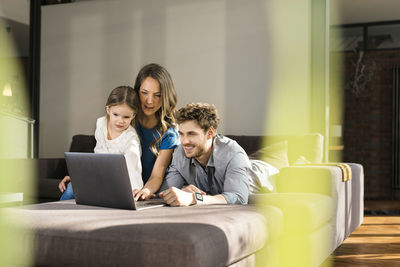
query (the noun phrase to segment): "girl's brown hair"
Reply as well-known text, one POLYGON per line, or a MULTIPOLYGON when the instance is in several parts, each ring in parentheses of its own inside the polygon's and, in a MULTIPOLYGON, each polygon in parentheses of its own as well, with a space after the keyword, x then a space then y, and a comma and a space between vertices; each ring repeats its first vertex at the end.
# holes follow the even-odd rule
MULTIPOLYGON (((136 122, 136 116, 135 116, 138 112, 139 108, 139 104, 138 97, 133 88, 129 86, 119 86, 112 90, 107 100, 106 105, 106 106, 110 107, 125 104, 127 105, 133 110, 134 118, 131 122, 131 125, 134 126, 136 122)), ((107 120, 109 120, 109 116, 106 112, 107 120)))

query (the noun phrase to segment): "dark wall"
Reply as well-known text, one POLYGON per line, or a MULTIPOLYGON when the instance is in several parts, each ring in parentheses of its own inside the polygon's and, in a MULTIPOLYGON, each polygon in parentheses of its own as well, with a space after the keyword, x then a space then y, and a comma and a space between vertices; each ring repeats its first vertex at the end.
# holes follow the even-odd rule
POLYGON ((364 56, 363 61, 368 71, 374 71, 371 79, 366 85, 365 89, 360 91, 356 94, 350 87, 345 85, 354 77, 354 66, 355 56, 353 52, 344 53, 344 75, 345 79, 344 88, 344 129, 343 133, 344 151, 344 162, 359 162, 364 166, 365 174, 365 199, 392 199, 394 196, 391 188, 392 170, 392 125, 393 65, 400 64, 400 50, 380 50, 378 51, 367 51, 364 56))

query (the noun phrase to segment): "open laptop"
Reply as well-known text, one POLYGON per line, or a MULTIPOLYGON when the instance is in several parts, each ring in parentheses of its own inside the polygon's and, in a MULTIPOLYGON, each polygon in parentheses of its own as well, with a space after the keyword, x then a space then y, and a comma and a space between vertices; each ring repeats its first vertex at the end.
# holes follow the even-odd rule
POLYGON ((68 170, 71 179, 76 203, 78 204, 122 209, 137 210, 164 206, 165 202, 161 199, 155 199, 144 201, 135 201, 133 195, 125 158, 123 154, 92 153, 64 152, 68 170))

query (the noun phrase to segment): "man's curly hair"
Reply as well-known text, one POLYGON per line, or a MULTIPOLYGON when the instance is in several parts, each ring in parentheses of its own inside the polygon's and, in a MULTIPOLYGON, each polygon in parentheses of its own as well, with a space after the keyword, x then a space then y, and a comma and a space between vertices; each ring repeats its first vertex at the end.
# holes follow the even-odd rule
POLYGON ((196 121, 201 128, 206 132, 211 126, 212 126, 216 131, 219 123, 219 117, 216 109, 214 105, 205 103, 188 103, 183 107, 178 110, 176 118, 178 123, 179 124, 183 122, 192 120, 196 121))

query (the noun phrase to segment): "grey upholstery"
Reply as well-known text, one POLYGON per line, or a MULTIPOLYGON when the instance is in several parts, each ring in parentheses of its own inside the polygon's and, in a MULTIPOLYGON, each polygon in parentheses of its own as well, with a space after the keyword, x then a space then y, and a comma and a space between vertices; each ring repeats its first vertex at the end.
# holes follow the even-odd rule
POLYGON ((228 205, 197 206, 176 208, 162 207, 138 211, 133 211, 78 205, 72 200, 38 204, 11 210, 13 214, 22 216, 22 221, 30 222, 26 225, 35 232, 35 265, 42 266, 208 266, 227 266, 248 257, 261 249, 268 240, 264 217, 250 206, 228 205))
MULTIPOLYGON (((32 220, 27 226, 35 230, 35 264, 46 266, 124 266, 128 265, 137 266, 158 264, 164 266, 254 266, 254 261, 260 266, 276 266, 280 264, 292 266, 290 260, 296 259, 296 266, 317 266, 323 262, 333 250, 341 244, 345 238, 361 224, 363 213, 363 170, 361 165, 351 163, 353 179, 343 183, 341 169, 334 166, 312 165, 299 165, 282 168, 274 178, 278 193, 261 196, 261 201, 255 196, 250 196, 249 202, 260 204, 257 212, 250 206, 238 206, 216 205, 205 207, 171 208, 160 208, 136 212, 74 205, 72 202, 43 203, 14 211, 32 220), (302 225, 292 224, 298 220, 302 225)), ((316 135, 293 137, 270 137, 265 140, 264 136, 228 136, 234 139, 250 154, 265 145, 282 140, 288 140, 288 155, 292 164, 300 156, 305 156, 311 163, 320 163, 322 153, 316 147, 320 146, 322 135, 316 135)), ((57 185, 60 180, 67 172, 64 159, 39 159, 35 161, 38 167, 38 201, 58 200, 60 195, 57 185)), ((91 152, 95 144, 93 136, 76 135, 73 139, 70 150, 91 152)))
POLYGON ((363 166, 359 164, 355 163, 347 163, 351 167, 352 173, 352 179, 346 182, 346 207, 348 212, 346 216, 346 239, 363 221, 364 201, 364 175, 363 166))

